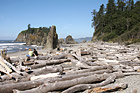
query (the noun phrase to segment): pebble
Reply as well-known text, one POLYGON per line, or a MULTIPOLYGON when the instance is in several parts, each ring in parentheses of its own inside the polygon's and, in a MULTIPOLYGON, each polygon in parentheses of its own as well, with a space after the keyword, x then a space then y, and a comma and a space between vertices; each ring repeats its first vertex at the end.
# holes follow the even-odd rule
POLYGON ((128 88, 126 88, 126 89, 114 92, 111 93, 139 93, 140 93, 140 75, 133 75, 131 76, 126 76, 122 78, 116 79, 115 83, 127 83, 128 84, 128 88), (137 91, 138 92, 136 92, 136 91, 137 91))

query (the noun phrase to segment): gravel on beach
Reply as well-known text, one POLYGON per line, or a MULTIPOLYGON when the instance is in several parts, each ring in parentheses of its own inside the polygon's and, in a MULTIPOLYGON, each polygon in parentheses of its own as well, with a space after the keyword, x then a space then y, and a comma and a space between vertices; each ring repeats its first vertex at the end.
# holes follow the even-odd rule
MULTIPOLYGON (((140 75, 130 75, 132 76, 127 76, 122 78, 116 79, 115 84, 121 83, 125 83, 129 85, 128 86, 126 89, 115 92, 111 92, 114 93, 135 93, 132 91, 137 90, 137 93, 140 93, 140 75)), ((108 86, 112 85, 114 84, 111 84, 108 86)))

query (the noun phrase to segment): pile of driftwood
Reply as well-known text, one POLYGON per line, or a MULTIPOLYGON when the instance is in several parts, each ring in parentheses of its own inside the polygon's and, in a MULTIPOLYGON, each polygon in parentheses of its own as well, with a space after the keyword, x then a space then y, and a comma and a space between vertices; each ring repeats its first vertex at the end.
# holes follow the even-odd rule
POLYGON ((84 43, 86 44, 72 45, 70 47, 62 48, 61 47, 60 51, 54 50, 46 51, 44 55, 40 55, 36 58, 32 57, 28 62, 23 61, 26 59, 18 57, 16 58, 11 58, 11 63, 8 62, 2 58, 0 58, 0 72, 5 74, 0 74, 0 93, 53 93, 51 92, 60 93, 74 93, 78 92, 93 93, 100 93, 108 91, 119 91, 119 89, 126 89, 127 87, 127 81, 124 85, 123 83, 119 84, 115 84, 112 86, 105 86, 111 83, 115 82, 115 79, 120 78, 131 75, 140 75, 140 63, 138 53, 139 55, 139 49, 137 48, 128 47, 116 44, 104 43, 84 43))

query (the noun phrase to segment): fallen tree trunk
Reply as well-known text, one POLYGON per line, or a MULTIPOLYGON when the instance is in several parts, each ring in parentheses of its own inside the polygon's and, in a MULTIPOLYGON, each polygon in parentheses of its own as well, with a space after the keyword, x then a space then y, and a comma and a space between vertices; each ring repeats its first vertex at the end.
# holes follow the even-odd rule
POLYGON ((29 66, 32 68, 30 69, 35 69, 40 68, 46 66, 46 63, 45 62, 41 62, 43 63, 36 64, 29 66))
POLYGON ((26 79, 27 78, 27 81, 28 79, 31 75, 40 75, 40 74, 47 74, 48 73, 60 72, 62 68, 61 66, 47 66, 39 69, 35 69, 29 72, 31 72, 31 74, 29 74, 25 72, 22 72, 22 75, 16 73, 13 73, 11 74, 12 77, 9 77, 8 75, 4 75, 0 77, 0 80, 1 82, 6 81, 6 80, 17 79, 19 80, 23 78, 26 79), (12 78, 13 77, 13 78, 12 78))
MULTIPOLYGON (((118 78, 123 77, 124 77, 124 75, 139 74, 140 74, 140 73, 129 73, 131 74, 127 73, 124 74, 120 72, 116 72, 114 73, 109 74, 93 75, 85 77, 78 78, 66 81, 61 81, 50 83, 46 83, 36 88, 34 88, 30 90, 21 91, 17 90, 14 90, 14 93, 45 93, 50 91, 54 91, 61 90, 71 87, 75 85, 81 84, 85 84, 93 82, 97 82, 102 81, 106 79, 111 76, 118 78)), ((113 78, 112 80, 110 79, 109 79, 105 82, 103 82, 103 84, 107 84, 106 82, 112 82, 113 78)), ((91 86, 93 85, 92 84, 90 84, 91 87, 98 86, 96 85, 91 86)), ((89 89, 89 86, 88 87, 89 89)))
POLYGON ((92 54, 88 51, 81 51, 81 56, 88 55, 92 54))
POLYGON ((82 57, 75 54, 72 54, 73 57, 79 61, 83 62, 81 61, 83 61, 82 57))
MULTIPOLYGON (((121 72, 110 73, 110 74, 108 74, 106 73, 106 74, 100 74, 100 75, 91 75, 91 76, 87 76, 87 77, 76 78, 77 79, 67 80, 67 81, 58 81, 59 82, 47 83, 47 82, 49 82, 49 79, 37 80, 37 81, 27 81, 27 82, 14 83, 14 84, 5 84, 5 85, 0 85, 0 93, 2 92, 2 93, 11 93, 13 89, 18 89, 18 90, 26 90, 26 91, 19 91, 17 92, 17 90, 15 90, 15 93, 46 93, 46 91, 55 91, 55 90, 62 90, 66 88, 68 88, 74 86, 74 85, 78 85, 78 84, 87 84, 92 82, 99 82, 99 81, 102 81, 108 78, 109 76, 115 75, 116 76, 116 78, 124 77, 125 75, 135 75, 136 74, 137 75, 137 74, 140 74, 140 73, 121 73, 121 72), (42 83, 40 83, 38 84, 38 82, 42 82, 45 83, 44 85, 41 85, 42 83), (40 87, 34 88, 34 87, 39 86, 40 87), (34 89, 31 89, 31 88, 34 88, 34 89), (31 90, 28 90, 28 89, 31 89, 31 90), (40 84, 41 86, 39 86, 40 84), (46 86, 48 86, 46 87, 46 86), (46 82, 46 83, 45 83, 46 82), (32 85, 32 86, 31 85, 32 85), (24 87, 24 88, 23 88, 24 87)), ((51 80, 51 79, 50 79, 51 80)))
MULTIPOLYGON (((114 90, 117 91, 118 90, 127 88, 127 84, 121 83, 119 84, 115 84, 111 86, 101 87, 99 87, 89 90, 88 93, 92 93, 95 92, 100 93, 109 92, 113 92, 114 90)), ((72 93, 71 91, 70 93, 72 93)), ((62 91, 62 93, 63 93, 63 92, 62 91)), ((65 93, 66 93, 66 92, 65 91, 65 93)), ((68 93, 68 92, 67 91, 67 93, 68 93)))
POLYGON ((14 58, 16 57, 12 58, 10 58, 11 62, 14 63, 19 62, 19 57, 14 58))
POLYGON ((109 70, 97 70, 99 71, 90 72, 82 73, 69 75, 65 75, 60 78, 55 78, 49 81, 51 83, 58 81, 72 80, 73 79, 77 78, 84 77, 96 74, 110 73, 113 71, 109 70))
MULTIPOLYGON (((47 60, 52 56, 37 56, 37 58, 33 57, 29 58, 32 59, 43 60, 47 60)), ((14 63, 19 62, 20 58, 18 57, 11 58, 13 57, 10 58, 10 59, 12 63, 14 63)))
POLYGON ((31 81, 36 80, 48 78, 53 78, 58 77, 58 78, 62 76, 59 74, 59 72, 55 73, 52 73, 40 75, 36 76, 32 76, 30 79, 31 81))
POLYGON ((40 60, 47 60, 51 57, 49 56, 38 56, 37 59, 40 60))
POLYGON ((24 72, 20 73, 22 74, 14 73, 9 74, 12 76, 10 78, 8 75, 4 75, 0 77, 0 82, 3 82, 7 80, 11 80, 14 79, 14 81, 17 79, 23 78, 28 76, 28 73, 24 72))
POLYGON ((1 57, 0 58, 0 71, 8 75, 9 78, 13 78, 12 77, 10 73, 12 73, 14 71, 19 74, 21 74, 21 72, 15 68, 12 64, 8 62, 4 59, 1 57))
POLYGON ((68 54, 62 54, 58 55, 51 57, 52 60, 65 59, 66 59, 67 55, 68 54))
POLYGON ((9 67, 5 62, 7 61, 1 57, 0 58, 0 67, 1 65, 0 69, 1 67, 0 71, 6 73, 6 74, 10 74, 12 71, 11 67, 10 69, 9 67))
POLYGON ((64 81, 60 81, 52 83, 46 83, 42 85, 39 86, 39 87, 31 89, 31 90, 20 91, 18 90, 14 90, 14 93, 46 93, 50 91, 54 91, 61 90, 71 87, 75 85, 82 84, 86 84, 96 82, 102 81, 108 78, 111 74, 104 74, 100 75, 93 75, 85 77, 78 78, 70 80, 64 81))
MULTIPOLYGON (((47 79, 37 80, 37 81, 32 81, 37 83, 33 83, 29 81, 25 82, 25 84, 27 84, 27 89, 31 88, 31 87, 28 87, 28 85, 32 84, 32 85, 37 86, 38 85, 38 82, 55 82, 55 81, 64 81, 64 80, 70 80, 75 78, 79 78, 79 77, 85 77, 86 75, 91 75, 92 74, 92 75, 97 73, 97 74, 100 74, 104 72, 102 69, 101 71, 97 71, 97 72, 95 71, 95 73, 93 72, 93 73, 89 73, 90 74, 84 73, 79 75, 68 75, 68 76, 62 76, 62 78, 51 78, 51 79, 50 78, 49 79, 46 78, 47 79)), ((12 84, 14 86, 14 84, 19 85, 20 88, 20 83, 22 84, 24 84, 23 82, 14 83, 12 84)), ((8 85, 8 83, 4 85, 8 85)), ((10 84, 9 84, 10 85, 10 84)), ((9 86, 10 87, 10 86, 9 86)), ((12 87, 11 88, 12 88, 12 87)), ((33 88, 33 87, 32 88, 33 88)))
POLYGON ((34 62, 39 64, 35 64, 31 66, 29 66, 33 69, 40 68, 45 66, 48 65, 53 65, 60 64, 66 62, 70 62, 72 60, 68 59, 61 59, 57 60, 49 60, 51 61, 43 60, 37 60, 34 62))
MULTIPOLYGON (((0 85, 0 93, 12 93, 13 89, 27 90, 28 89, 34 88, 44 83, 44 82, 48 82, 50 80, 48 79, 44 79, 40 80, 33 81, 21 82, 8 84, 0 85)), ((41 71, 35 70, 37 71, 33 72, 33 75, 40 75, 40 74, 49 72, 50 74, 50 71, 54 72, 58 72, 59 71, 59 67, 61 67, 59 66, 55 68, 54 67, 52 71, 52 67, 48 67, 47 69, 47 67, 43 69, 43 68, 39 70, 41 71)))
POLYGON ((12 91, 14 90, 12 89, 17 89, 24 90, 33 88, 37 87, 45 82, 43 81, 45 80, 40 80, 36 81, 29 81, 25 82, 15 83, 10 84, 0 85, 0 93, 14 93, 12 91))
MULTIPOLYGON (((62 92, 63 93, 74 93, 78 91, 84 91, 84 90, 98 87, 104 86, 115 81, 116 77, 117 76, 113 75, 111 76, 110 76, 104 81, 100 83, 94 84, 82 84, 76 85, 67 89, 62 92)), ((89 93, 89 92, 88 91, 88 93, 89 93)))
POLYGON ((100 70, 104 69, 108 69, 112 70, 112 66, 95 66, 94 68, 94 66, 88 69, 80 70, 78 70, 73 72, 69 72, 65 74, 76 74, 89 72, 100 70))

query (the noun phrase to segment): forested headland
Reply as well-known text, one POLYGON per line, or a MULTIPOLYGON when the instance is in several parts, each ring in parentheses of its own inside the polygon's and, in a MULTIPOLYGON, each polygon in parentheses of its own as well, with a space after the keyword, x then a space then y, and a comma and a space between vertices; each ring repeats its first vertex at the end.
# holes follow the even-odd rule
POLYGON ((134 2, 134 0, 108 0, 106 7, 103 3, 100 7, 99 11, 93 10, 92 14, 93 16, 92 23, 92 27, 94 27, 95 31, 93 35, 92 41, 99 40, 109 42, 116 42, 128 44, 139 42, 140 42, 140 0, 134 2))

